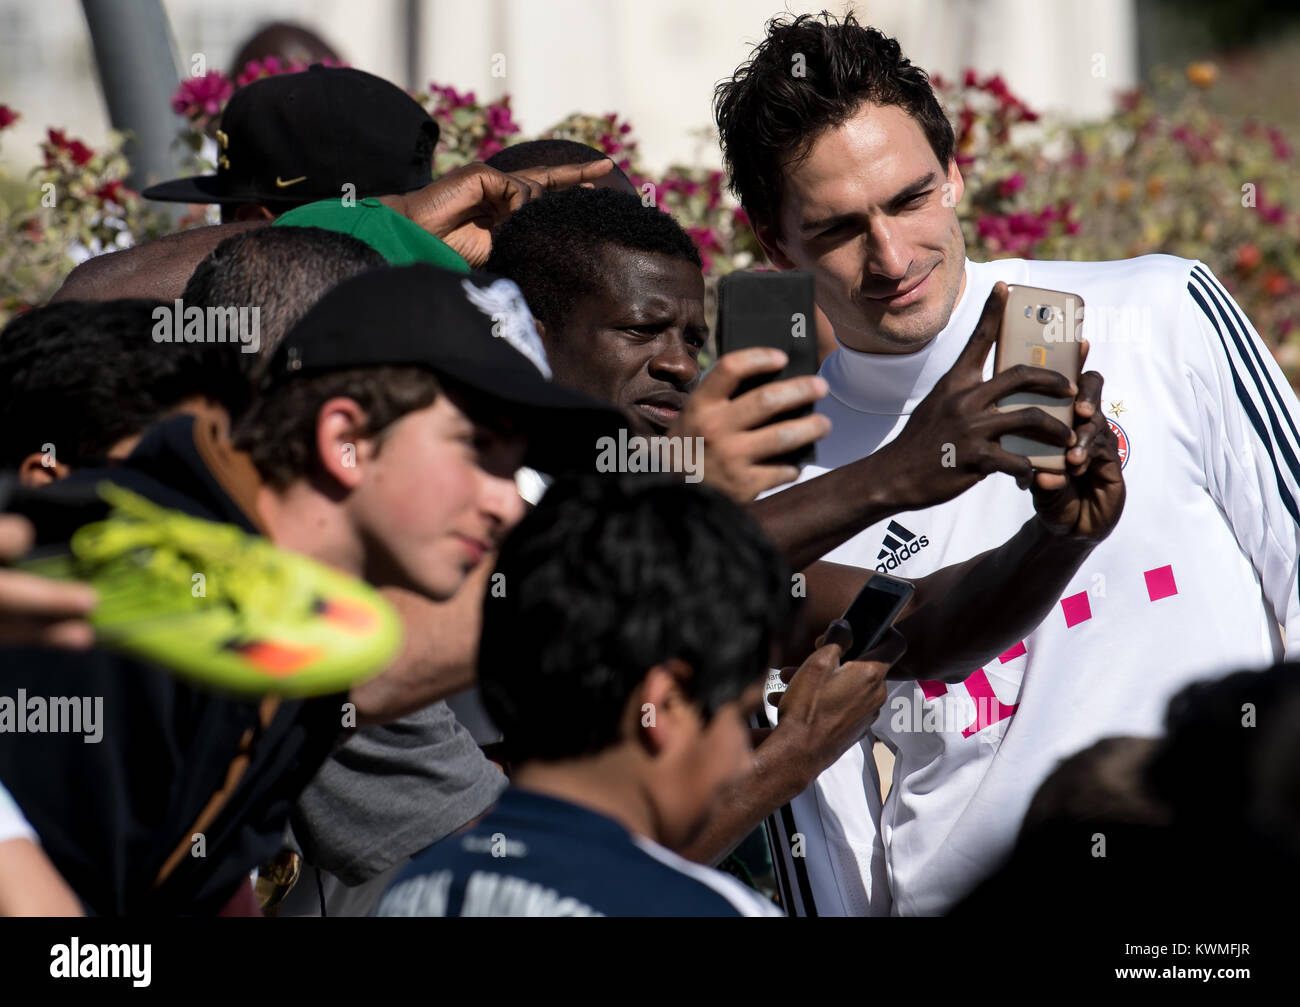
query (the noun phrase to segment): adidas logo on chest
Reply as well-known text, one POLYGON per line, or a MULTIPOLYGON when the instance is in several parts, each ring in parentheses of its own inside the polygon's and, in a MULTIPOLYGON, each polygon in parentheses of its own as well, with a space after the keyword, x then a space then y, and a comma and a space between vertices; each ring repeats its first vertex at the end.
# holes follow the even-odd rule
POLYGON ((886 572, 895 570, 908 559, 930 544, 926 535, 918 535, 895 521, 891 520, 882 542, 882 547, 877 557, 878 562, 875 568, 877 572, 886 572))

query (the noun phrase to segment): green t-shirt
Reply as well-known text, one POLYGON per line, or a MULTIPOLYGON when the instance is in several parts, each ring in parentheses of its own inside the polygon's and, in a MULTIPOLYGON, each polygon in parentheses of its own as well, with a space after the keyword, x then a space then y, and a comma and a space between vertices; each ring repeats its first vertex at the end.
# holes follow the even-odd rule
POLYGON ((391 265, 400 266, 425 263, 460 273, 467 273, 471 271, 465 260, 441 240, 375 198, 368 197, 346 205, 339 199, 326 199, 298 207, 283 214, 274 221, 274 226, 316 227, 350 235, 368 244, 386 258, 391 265))

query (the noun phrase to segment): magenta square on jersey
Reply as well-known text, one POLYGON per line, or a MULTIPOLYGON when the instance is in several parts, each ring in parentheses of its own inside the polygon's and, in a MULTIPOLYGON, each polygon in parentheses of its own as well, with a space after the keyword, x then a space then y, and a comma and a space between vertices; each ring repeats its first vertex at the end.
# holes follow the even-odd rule
POLYGON ((947 691, 947 687, 945 683, 937 681, 918 681, 918 684, 927 700, 933 700, 945 695, 947 691))
POLYGON ((1061 604, 1068 628, 1087 620, 1092 617, 1087 590, 1061 599, 1061 604))
POLYGON ((1005 664, 1027 653, 1025 642, 1021 641, 1013 647, 999 655, 999 662, 1005 664))
POLYGON ((1172 570, 1172 566, 1167 565, 1163 567, 1145 571, 1144 575, 1150 600, 1154 602, 1177 594, 1178 590, 1172 570))

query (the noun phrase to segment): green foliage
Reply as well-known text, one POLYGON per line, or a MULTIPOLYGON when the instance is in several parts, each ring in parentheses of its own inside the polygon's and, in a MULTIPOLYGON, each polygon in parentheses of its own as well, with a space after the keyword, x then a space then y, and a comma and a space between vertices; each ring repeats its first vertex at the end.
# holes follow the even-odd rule
MULTIPOLYGON (((52 128, 41 146, 44 161, 23 182, 5 176, 0 194, 0 325, 14 314, 48 299, 75 265, 74 250, 80 248, 92 253, 155 237, 171 228, 166 217, 146 208, 141 198, 122 183, 130 168, 121 151, 125 136, 114 133, 106 147, 96 151, 52 128)), ((0 122, 11 123, 17 115, 0 105, 0 122)))

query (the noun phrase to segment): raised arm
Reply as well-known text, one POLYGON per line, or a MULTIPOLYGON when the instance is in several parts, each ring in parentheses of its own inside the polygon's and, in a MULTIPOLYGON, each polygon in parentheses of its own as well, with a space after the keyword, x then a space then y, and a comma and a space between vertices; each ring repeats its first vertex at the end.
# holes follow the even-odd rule
MULTIPOLYGON (((1067 474, 1036 473, 1030 486, 1037 515, 1001 546, 916 580, 916 593, 896 624, 908 642, 908 654, 891 669, 890 678, 960 681, 1030 633, 1046 616, 1091 550, 1110 533, 1122 514, 1125 493, 1116 439, 1099 407, 1104 380, 1095 371, 1083 374, 1075 404, 1075 443, 1067 454, 1067 474)), ((819 561, 806 569, 810 626, 822 626, 843 612, 872 571, 819 561)), ((804 639, 799 655, 811 649, 812 638, 804 639)))
POLYGON ((1073 397, 1077 391, 1063 375, 1043 368, 1015 367, 985 382, 982 370, 996 339, 1008 289, 1001 282, 991 292, 980 319, 960 357, 915 410, 896 439, 866 457, 750 504, 751 513, 781 550, 793 569, 801 569, 869 526, 896 513, 926 508, 951 500, 989 475, 1000 471, 1026 481, 1033 470, 1027 458, 1003 450, 998 441, 1007 433, 1017 433, 1063 447, 1071 443, 1071 430, 1036 407, 1001 414, 994 403, 1012 392, 1031 392, 1054 397, 1073 397))
POLYGON ((732 783, 719 801, 704 828, 684 854, 700 863, 716 863, 775 809, 791 800, 864 735, 886 697, 885 678, 891 663, 897 660, 905 648, 901 637, 893 632, 881 645, 858 661, 840 664, 840 660, 852 637, 846 624, 838 621, 829 628, 819 647, 799 668, 783 670, 789 686, 780 699, 780 722, 756 747, 750 771, 732 783))
POLYGON ((51 302, 67 300, 94 301, 128 298, 142 298, 169 301, 179 298, 196 266, 223 240, 253 228, 267 225, 267 221, 258 220, 199 227, 170 234, 136 246, 92 258, 75 268, 51 298, 51 302))
MULTIPOLYGON (((1125 500, 1117 442, 1098 407, 1103 382, 1094 371, 1082 376, 1076 408, 1075 444, 1067 454, 1067 474, 1036 473, 1030 486, 1037 513, 1004 545, 916 580, 917 591, 886 641, 860 661, 839 666, 848 625, 837 621, 797 672, 780 702, 781 720, 756 749, 752 770, 731 788, 689 853, 700 862, 716 862, 768 814, 797 795, 863 735, 885 698, 884 678, 960 681, 1027 634, 1044 618, 1084 559, 1118 522, 1125 500)), ((841 613, 872 572, 820 561, 808 569, 809 625, 823 625, 841 613)))

